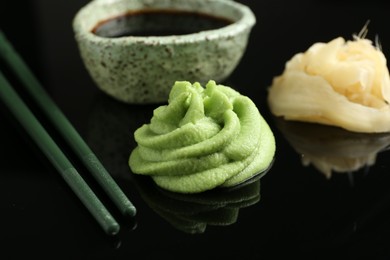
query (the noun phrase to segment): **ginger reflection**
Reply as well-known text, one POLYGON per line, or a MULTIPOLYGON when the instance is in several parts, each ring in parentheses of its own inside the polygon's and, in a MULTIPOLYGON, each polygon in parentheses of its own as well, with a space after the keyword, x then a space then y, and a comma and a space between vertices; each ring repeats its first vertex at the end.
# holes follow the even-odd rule
POLYGON ((376 163, 377 155, 388 147, 390 143, 390 133, 370 133, 368 134, 352 132, 340 128, 310 123, 288 121, 281 118, 274 118, 277 127, 297 153, 302 156, 302 165, 307 166, 312 165, 329 179, 333 173, 352 173, 364 168, 368 168, 376 163))

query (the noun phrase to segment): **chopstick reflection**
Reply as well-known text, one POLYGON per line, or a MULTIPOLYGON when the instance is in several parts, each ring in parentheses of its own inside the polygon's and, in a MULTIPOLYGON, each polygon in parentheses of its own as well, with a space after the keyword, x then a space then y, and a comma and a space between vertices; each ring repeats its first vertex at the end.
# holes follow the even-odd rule
POLYGON ((306 166, 312 165, 329 179, 335 173, 345 173, 350 174, 358 171, 364 168, 367 170, 376 163, 377 154, 387 149, 390 144, 390 133, 372 133, 368 134, 351 132, 335 127, 316 124, 290 121, 275 117, 275 123, 277 127, 297 153, 301 155, 303 165, 306 166))

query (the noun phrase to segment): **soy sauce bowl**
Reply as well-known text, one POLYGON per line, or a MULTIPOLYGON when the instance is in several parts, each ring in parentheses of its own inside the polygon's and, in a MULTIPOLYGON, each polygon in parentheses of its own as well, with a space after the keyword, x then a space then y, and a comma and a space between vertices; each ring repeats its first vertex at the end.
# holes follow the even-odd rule
POLYGON ((142 104, 163 103, 167 101, 169 93, 175 81, 182 80, 204 84, 211 80, 221 83, 230 76, 239 63, 246 49, 251 30, 256 22, 255 16, 249 7, 234 1, 218 0, 93 0, 79 10, 73 19, 73 29, 83 63, 92 79, 103 92, 120 101, 135 104, 142 104))

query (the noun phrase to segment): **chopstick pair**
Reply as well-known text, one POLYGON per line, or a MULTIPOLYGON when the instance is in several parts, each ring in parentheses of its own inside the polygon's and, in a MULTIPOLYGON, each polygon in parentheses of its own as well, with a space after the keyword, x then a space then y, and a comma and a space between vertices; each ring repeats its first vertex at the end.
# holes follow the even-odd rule
MULTIPOLYGON (((66 117, 52 100, 20 56, 14 49, 0 29, 0 56, 19 78, 25 88, 67 142, 109 197, 119 209, 123 215, 133 217, 136 213, 136 209, 98 159, 66 117)), ((55 167, 64 179, 107 234, 114 235, 119 232, 120 226, 111 214, 80 175, 72 164, 50 136, 4 76, 0 70, 0 98, 6 105, 46 156, 55 167)))

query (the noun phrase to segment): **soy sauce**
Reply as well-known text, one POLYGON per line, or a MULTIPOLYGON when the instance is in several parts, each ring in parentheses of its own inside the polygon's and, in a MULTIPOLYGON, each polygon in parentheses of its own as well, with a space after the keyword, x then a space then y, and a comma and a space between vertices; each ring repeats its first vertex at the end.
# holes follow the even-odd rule
POLYGON ((200 32, 201 31, 218 29, 226 26, 234 22, 224 18, 193 12, 170 10, 143 10, 141 11, 127 13, 121 16, 111 18, 103 21, 96 25, 92 32, 97 35, 102 37, 113 38, 131 36, 159 36, 182 35, 200 32))

